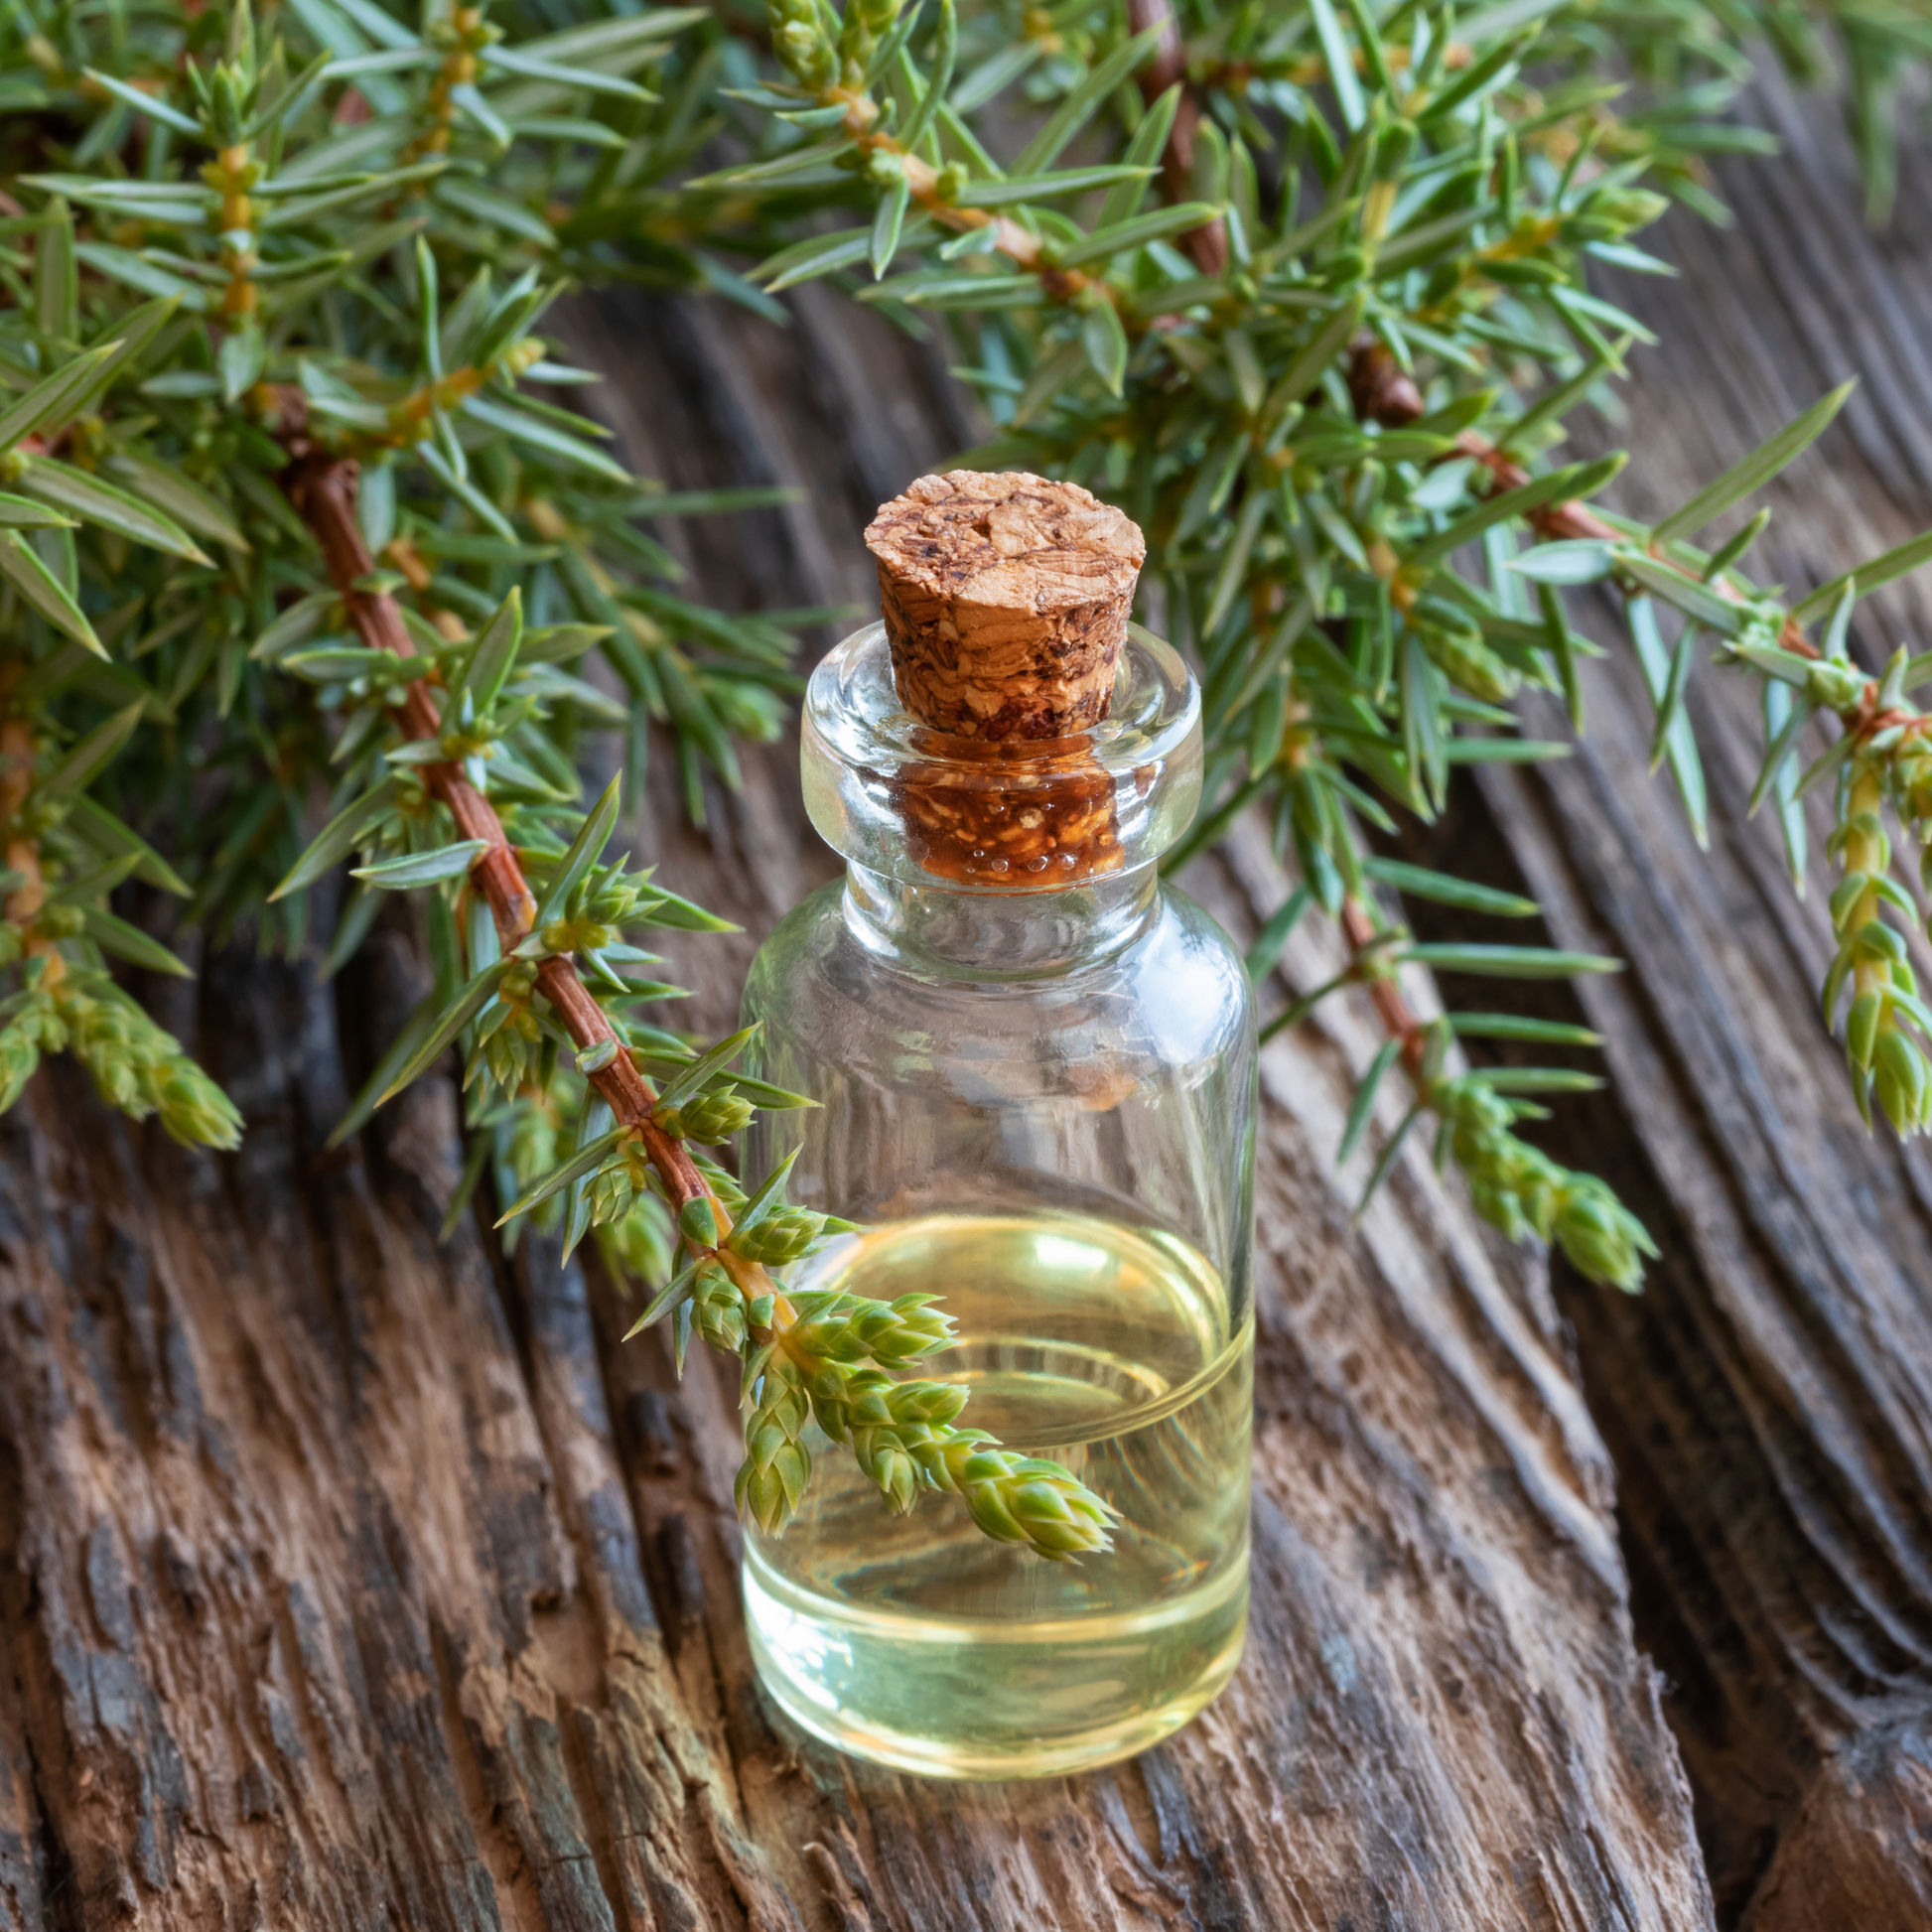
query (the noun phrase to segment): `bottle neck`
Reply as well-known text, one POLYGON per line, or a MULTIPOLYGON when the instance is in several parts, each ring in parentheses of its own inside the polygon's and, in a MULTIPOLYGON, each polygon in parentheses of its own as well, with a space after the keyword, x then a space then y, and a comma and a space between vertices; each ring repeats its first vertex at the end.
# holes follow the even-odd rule
POLYGON ((869 950, 909 970, 975 980, 1018 980, 1053 977, 1115 955, 1146 930, 1156 914, 1159 869, 1151 864, 1059 892, 999 894, 959 892, 936 886, 914 885, 849 862, 842 907, 847 925, 869 950))

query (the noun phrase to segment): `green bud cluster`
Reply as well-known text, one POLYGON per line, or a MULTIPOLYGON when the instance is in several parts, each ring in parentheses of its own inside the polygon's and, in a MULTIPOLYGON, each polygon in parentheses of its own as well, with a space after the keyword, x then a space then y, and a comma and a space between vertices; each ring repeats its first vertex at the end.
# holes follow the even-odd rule
POLYGON ((897 1514, 909 1513, 923 1488, 961 1495, 980 1530, 999 1541, 1026 1543, 1041 1556, 1055 1561, 1109 1549, 1111 1508, 1058 1464, 1010 1452, 984 1432, 953 1427, 969 1396, 963 1386, 931 1381, 897 1382, 878 1368, 852 1369, 831 1361, 820 1363, 806 1380, 814 1416, 828 1438, 847 1447, 897 1514))
POLYGON ((938 1486, 957 1489, 982 1532, 998 1541, 1024 1543, 1052 1562, 1111 1550, 1111 1522, 1118 1513, 1058 1464, 1009 1451, 976 1431, 957 1432, 940 1456, 947 1479, 938 1486))
POLYGON ((736 1254, 767 1266, 781 1266, 804 1257, 823 1231, 827 1216, 798 1206, 785 1206, 770 1211, 753 1226, 734 1229, 728 1244, 736 1254))
POLYGON ((1842 712, 1853 710, 1859 704, 1868 680, 1865 671, 1844 659, 1824 658, 1810 665, 1806 677, 1805 694, 1810 704, 1842 712))
POLYGON ((813 0, 770 0, 767 15, 774 55, 800 84, 816 93, 830 87, 839 75, 839 57, 823 28, 821 15, 813 0))
POLYGON ((1568 1259, 1585 1277, 1635 1292, 1641 1285, 1644 1258, 1656 1259, 1658 1251, 1640 1221, 1594 1176, 1565 1172, 1553 1219, 1552 1234, 1568 1259))
POLYGON ((913 1361, 951 1344, 953 1323, 931 1295, 907 1294, 888 1303, 847 1294, 823 1292, 795 1298, 797 1319, 787 1333, 787 1347, 796 1357, 852 1365, 869 1360, 890 1366, 913 1361))
POLYGON ((671 1274, 672 1251, 661 1204, 651 1195, 639 1194, 625 1214, 595 1228, 598 1248, 606 1268, 620 1284, 659 1281, 671 1274))
POLYGON ((1599 188, 1587 195, 1579 206, 1579 215, 1602 226, 1603 233, 1593 238, 1620 238, 1649 226, 1669 210, 1669 198, 1653 191, 1625 186, 1599 188))
POLYGON ((850 1447, 863 1471, 875 1482, 896 1514, 909 1513, 922 1485, 946 1489, 945 1449, 958 1433, 949 1427, 967 1403, 967 1390, 957 1385, 926 1381, 897 1382, 877 1368, 852 1370, 826 1363, 810 1378, 814 1415, 830 1440, 850 1447))
POLYGON ((240 1142, 241 1118, 222 1090, 181 1050, 180 1044, 103 976, 67 977, 49 988, 43 978, 17 999, 0 1035, 0 1112, 14 1103, 43 1051, 70 1049, 85 1067, 102 1099, 137 1120, 157 1115, 170 1136, 182 1144, 231 1148, 240 1142))
POLYGON ((526 1102, 516 1107, 509 1124, 506 1150, 511 1172, 520 1190, 556 1165, 558 1157, 558 1134, 556 1118, 550 1108, 540 1103, 526 1102))
POLYGON ((1642 1225, 1597 1178, 1566 1169, 1511 1132, 1517 1109, 1477 1075, 1434 1080, 1428 1090, 1428 1103, 1449 1128, 1449 1152, 1466 1176, 1475 1209, 1512 1241, 1529 1234, 1557 1242, 1574 1266, 1588 1278, 1634 1292, 1641 1284, 1643 1258, 1658 1253, 1642 1225))
MULTIPOLYGON (((1901 742, 1893 762, 1892 785, 1902 811, 1916 828, 1921 841, 1932 835, 1932 743, 1924 736, 1916 733, 1901 742)), ((1927 862, 1921 858, 1921 884, 1926 882, 1927 862)))
POLYGON ((684 1202, 677 1214, 680 1237, 695 1250, 713 1249, 717 1245, 720 1232, 713 1202, 708 1196, 698 1196, 684 1202))
POLYGON ((752 1104, 727 1089, 705 1092, 676 1105, 661 1105, 652 1112, 653 1123, 668 1135, 713 1146, 728 1140, 749 1125, 755 1111, 752 1104))
POLYGON ((549 921, 539 931, 539 938, 546 952, 566 956, 581 949, 599 949, 613 942, 618 935, 611 926, 594 918, 562 918, 549 921))
POLYGON ((1908 815, 1918 786, 1932 780, 1932 766, 1913 734, 1882 751, 1872 744, 1853 755, 1843 790, 1841 816, 1827 847, 1846 868, 1830 899, 1829 912, 1839 944, 1823 990, 1826 1017, 1833 1020, 1848 981, 1854 992, 1846 1017, 1846 1055, 1856 1098, 1868 1125, 1873 1097, 1896 1132, 1905 1139, 1932 1126, 1932 1062, 1908 1027, 1932 1038, 1932 1013, 1922 1001, 1902 933, 1884 921, 1886 907, 1917 917, 1908 895, 1888 876, 1893 851, 1879 810, 1887 780, 1908 815))
POLYGON ((842 80, 847 87, 860 88, 865 85, 867 65, 879 40, 892 26, 898 14, 903 0, 848 0, 837 45, 842 80))
POLYGON ((755 1407, 745 1429, 747 1454, 735 1481, 735 1501, 765 1533, 780 1533, 801 1500, 811 1475, 811 1456, 800 1439, 812 1412, 800 1369, 780 1351, 767 1351, 754 1378, 755 1407))
POLYGON ((749 1335, 745 1299, 726 1268, 714 1262, 699 1267, 693 1284, 692 1303, 694 1318, 701 1333, 714 1346, 733 1354, 742 1351, 749 1335))
MULTIPOLYGON (((37 1067, 42 1053, 61 1050, 68 1042, 69 1031, 53 999, 37 988, 24 999, 15 1002, 17 1009, 0 1032, 0 1113, 11 1108, 37 1067)), ((12 927, 0 927, 0 931, 12 932, 12 927)))
POLYGON ((588 1188, 588 1202, 592 1227, 601 1227, 620 1221, 629 1214, 640 1190, 641 1178, 633 1163, 634 1158, 626 1148, 618 1159, 595 1173, 588 1188))
POLYGON ((1442 598, 1420 598, 1410 615, 1428 656, 1452 684, 1484 702, 1503 705, 1516 695, 1522 683, 1521 675, 1484 642, 1476 619, 1442 598))
POLYGON ((528 1002, 534 990, 535 966, 521 961, 506 973, 497 997, 479 1025, 476 1042, 466 1073, 466 1085, 485 1074, 499 1092, 513 1095, 525 1082, 544 1044, 543 1030, 528 1002))

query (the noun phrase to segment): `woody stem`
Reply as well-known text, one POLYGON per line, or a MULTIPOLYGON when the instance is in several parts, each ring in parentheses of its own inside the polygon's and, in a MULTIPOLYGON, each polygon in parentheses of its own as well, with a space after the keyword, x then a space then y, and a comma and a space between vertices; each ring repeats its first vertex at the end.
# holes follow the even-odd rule
MULTIPOLYGON (((5 866, 22 880, 5 900, 4 915, 9 921, 24 928, 30 928, 44 901, 45 888, 38 841, 26 834, 18 819, 34 780, 35 746, 31 724, 21 716, 8 714, 0 725, 0 835, 4 836, 5 866)), ((65 974, 65 961, 54 944, 36 934, 27 938, 25 952, 46 959, 43 984, 52 986, 65 974)), ((4 681, 9 688, 17 680, 19 665, 10 666, 4 681)))
MULTIPOLYGON (((1366 985, 1386 1035, 1400 1043, 1403 1065, 1413 1080, 1420 1080, 1425 1047, 1423 1023, 1410 1006, 1393 971, 1378 971, 1367 978, 1366 985)), ((1378 935, 1366 909, 1351 897, 1343 901, 1339 922, 1357 967, 1378 935)))
MULTIPOLYGON (((388 593, 356 588, 375 571, 356 516, 357 464, 312 441, 297 423, 297 398, 285 400, 282 439, 292 459, 281 480, 291 502, 318 539, 330 577, 362 643, 406 658, 416 653, 398 606, 388 593)), ((449 810, 462 838, 483 841, 486 847, 470 872, 471 883, 490 906, 502 950, 507 953, 532 929, 538 908, 493 807, 454 761, 420 766, 430 790, 449 810)), ((656 1093, 621 1040, 611 1060, 588 1076, 619 1124, 635 1132, 675 1207, 711 1191, 682 1144, 652 1122, 656 1093)), ((580 1052, 617 1038, 613 1027, 567 955, 551 955, 538 968, 537 984, 580 1052)), ((442 737, 441 712, 426 680, 412 680, 397 720, 405 736, 419 743, 442 737)))

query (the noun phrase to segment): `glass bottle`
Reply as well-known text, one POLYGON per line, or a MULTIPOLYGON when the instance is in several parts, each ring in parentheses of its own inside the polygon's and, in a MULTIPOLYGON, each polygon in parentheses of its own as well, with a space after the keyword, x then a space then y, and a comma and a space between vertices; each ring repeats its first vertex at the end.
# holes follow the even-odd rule
POLYGON ((1116 1511, 1111 1550, 1059 1563, 982 1534, 959 1496, 929 1490, 897 1516, 847 1453, 811 1427, 812 1483, 780 1536, 748 1524, 743 1587, 755 1656, 765 1689, 799 1725, 843 1749, 912 1771, 969 1778, 1058 1774, 1138 1752, 1177 1728, 1218 1693, 1239 1661, 1246 1623, 1252 1370, 1252 1156, 1257 1054, 1250 989, 1240 955, 1212 918, 1157 877, 1157 860, 1192 820, 1202 780, 1198 692, 1177 653, 1130 625, 1104 721, 1076 739, 986 747, 931 733, 899 707, 884 625, 849 636, 814 672, 805 705, 802 762, 807 811, 849 869, 780 922, 754 963, 745 999, 759 1076, 813 1097, 816 1109, 760 1115, 747 1154, 755 1175, 799 1146, 789 1187, 795 1201, 864 1224, 792 1270, 791 1289, 842 1288, 886 1301, 914 1290, 935 1295, 956 1323, 955 1343, 917 1368, 971 1389, 960 1423, 1063 1466, 1116 1511))

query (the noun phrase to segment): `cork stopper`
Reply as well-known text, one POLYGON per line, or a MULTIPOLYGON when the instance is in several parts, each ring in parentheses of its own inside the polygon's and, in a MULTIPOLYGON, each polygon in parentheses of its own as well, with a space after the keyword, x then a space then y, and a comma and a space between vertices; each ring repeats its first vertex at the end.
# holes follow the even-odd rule
POLYGON ((918 479, 902 495, 882 506, 865 536, 878 568, 897 690, 905 709, 934 731, 987 744, 1070 737, 1097 724, 1107 712, 1146 541, 1133 521, 1080 486, 1027 474, 958 472, 918 479))

